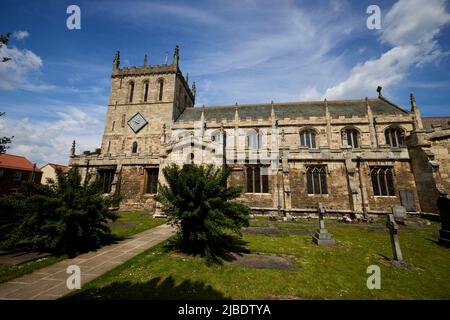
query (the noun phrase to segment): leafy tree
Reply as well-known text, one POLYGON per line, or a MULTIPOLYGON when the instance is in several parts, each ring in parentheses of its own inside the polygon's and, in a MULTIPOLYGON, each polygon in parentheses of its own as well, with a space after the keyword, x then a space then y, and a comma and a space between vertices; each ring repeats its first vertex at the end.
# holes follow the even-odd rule
POLYGON ((250 210, 247 206, 230 200, 237 198, 242 192, 241 187, 227 187, 227 180, 231 172, 228 168, 223 169, 208 165, 201 166, 192 164, 186 164, 182 167, 172 164, 162 170, 168 185, 160 185, 156 200, 162 204, 162 209, 167 215, 169 221, 179 227, 175 245, 183 251, 204 256, 210 262, 221 262, 221 256, 230 244, 230 239, 236 239, 241 236, 241 227, 250 225, 248 221, 250 210))
MULTIPOLYGON (((11 143, 11 139, 14 138, 13 136, 11 137, 0 137, 0 154, 2 154, 6 152, 6 148, 7 150, 9 148, 8 144, 11 143)), ((0 112, 0 117, 4 116, 5 114, 4 112, 0 112)))
MULTIPOLYGON (((5 153, 7 148, 9 147, 5 146, 10 143, 11 143, 11 139, 14 137, 8 138, 10 137, 0 137, 0 154, 5 153)), ((0 49, 3 45, 7 45, 9 41, 11 34, 12 33, 8 32, 7 33, 0 35, 0 49)), ((4 63, 5 62, 6 62, 12 59, 8 57, 0 57, 0 61, 4 63)), ((0 112, 0 117, 5 115, 5 113, 4 112, 0 112)))
POLYGON ((110 230, 107 224, 108 220, 117 220, 117 214, 110 210, 111 204, 118 199, 114 197, 104 197, 101 192, 100 183, 96 180, 92 182, 89 175, 82 184, 78 168, 74 167, 66 174, 58 174, 57 182, 50 180, 48 185, 37 185, 30 183, 25 183, 19 193, 0 198, 0 212, 8 212, 9 217, 14 219, 13 227, 5 244, 8 248, 20 244, 30 244, 34 250, 47 250, 70 254, 99 246, 110 238, 110 230))
MULTIPOLYGON (((12 33, 8 32, 7 33, 0 35, 0 49, 3 45, 7 45, 9 41, 11 34, 12 33)), ((0 61, 2 62, 6 62, 8 61, 12 59, 8 57, 0 57, 0 61)))

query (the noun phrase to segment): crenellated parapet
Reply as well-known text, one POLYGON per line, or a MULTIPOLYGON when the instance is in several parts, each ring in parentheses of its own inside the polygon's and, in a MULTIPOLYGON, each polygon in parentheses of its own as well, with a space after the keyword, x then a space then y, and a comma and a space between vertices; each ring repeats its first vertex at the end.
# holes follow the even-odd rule
POLYGON ((114 78, 125 78, 142 77, 159 75, 174 74, 179 78, 186 91, 192 100, 195 101, 195 94, 196 90, 195 81, 192 85, 192 89, 189 85, 188 76, 184 76, 179 67, 179 48, 178 44, 175 48, 174 53, 173 60, 171 64, 166 63, 162 64, 149 65, 148 58, 147 54, 144 55, 144 62, 142 66, 120 67, 120 51, 117 51, 114 58, 112 72, 111 76, 114 80, 114 78))

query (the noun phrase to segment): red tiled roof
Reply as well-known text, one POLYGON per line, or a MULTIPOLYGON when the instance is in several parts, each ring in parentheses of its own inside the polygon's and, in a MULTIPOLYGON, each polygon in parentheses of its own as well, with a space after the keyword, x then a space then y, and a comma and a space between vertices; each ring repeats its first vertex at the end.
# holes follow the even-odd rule
MULTIPOLYGON (((22 156, 13 155, 9 154, 0 154, 0 168, 11 169, 26 171, 33 171, 33 163, 31 162, 26 158, 22 156)), ((42 172, 37 166, 34 170, 35 172, 40 173, 42 172)))
POLYGON ((53 163, 48 163, 47 165, 51 166, 56 172, 60 172, 64 173, 68 172, 69 169, 68 166, 61 165, 53 163))

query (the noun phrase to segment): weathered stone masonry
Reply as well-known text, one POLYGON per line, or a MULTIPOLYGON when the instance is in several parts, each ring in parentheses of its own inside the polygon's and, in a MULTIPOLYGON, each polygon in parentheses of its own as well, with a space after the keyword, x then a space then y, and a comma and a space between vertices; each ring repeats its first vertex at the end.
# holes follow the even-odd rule
POLYGON ((221 158, 233 171, 228 183, 244 187, 240 201, 261 212, 277 212, 291 214, 301 214, 315 211, 318 202, 322 202, 329 212, 341 213, 374 214, 387 213, 391 206, 401 205, 413 212, 437 212, 435 201, 440 194, 448 193, 450 186, 450 129, 447 122, 432 126, 434 120, 421 117, 419 108, 411 94, 411 110, 402 108, 381 95, 373 99, 276 103, 211 107, 194 107, 196 90, 194 82, 190 88, 188 79, 179 70, 179 50, 176 46, 172 64, 149 66, 146 57, 142 67, 120 68, 120 56, 118 52, 113 62, 112 81, 101 150, 71 156, 70 165, 79 165, 84 176, 87 170, 102 177, 106 193, 120 193, 123 197, 120 209, 130 209, 154 207, 155 180, 164 183, 161 169, 173 162, 181 164, 187 161, 197 163, 209 163, 212 157, 221 158), (266 178, 263 163, 249 163, 250 153, 263 154, 262 146, 267 147, 268 154, 279 154, 279 159, 266 178))

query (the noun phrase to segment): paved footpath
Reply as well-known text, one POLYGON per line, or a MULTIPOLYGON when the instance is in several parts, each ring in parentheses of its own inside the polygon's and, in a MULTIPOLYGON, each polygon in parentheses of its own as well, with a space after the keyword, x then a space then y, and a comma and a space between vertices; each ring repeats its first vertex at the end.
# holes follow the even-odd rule
POLYGON ((111 245, 105 246, 96 251, 89 252, 78 256, 72 259, 67 259, 57 263, 38 270, 34 272, 12 280, 8 282, 0 284, 0 300, 10 299, 14 300, 21 299, 39 299, 52 300, 57 299, 73 291, 68 289, 66 284, 67 278, 71 275, 66 273, 67 267, 71 265, 79 265, 81 273, 81 286, 123 263, 142 252, 152 247, 165 240, 175 233, 175 228, 167 224, 164 224, 132 236, 127 239, 111 245))

